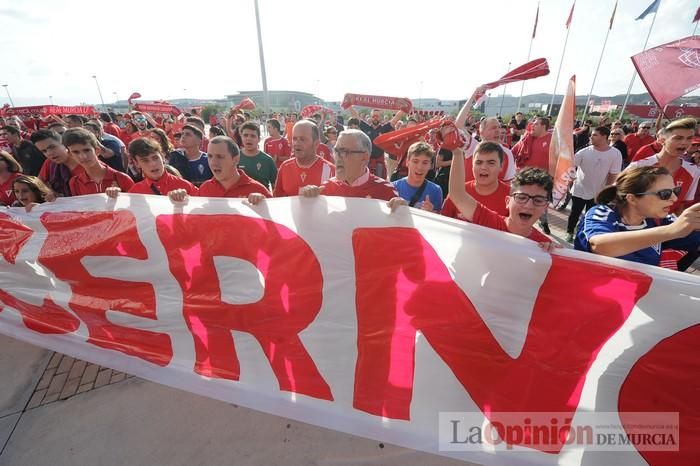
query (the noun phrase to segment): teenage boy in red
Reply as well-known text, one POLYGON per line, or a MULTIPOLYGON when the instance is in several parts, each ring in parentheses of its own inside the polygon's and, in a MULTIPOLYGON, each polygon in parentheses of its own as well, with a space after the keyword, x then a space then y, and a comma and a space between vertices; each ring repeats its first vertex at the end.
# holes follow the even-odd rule
POLYGON ((39 130, 31 135, 31 141, 39 151, 43 153, 47 160, 43 164, 38 176, 53 192, 55 196, 64 197, 71 196, 69 181, 72 177, 83 171, 83 169, 69 152, 62 142, 62 136, 54 130, 39 130))
POLYGON ((92 133, 82 128, 72 128, 63 133, 63 144, 82 167, 84 171, 72 177, 69 182, 71 194, 75 196, 99 193, 105 193, 108 187, 116 187, 123 191, 127 191, 135 184, 129 176, 110 167, 99 160, 100 143, 92 133))
POLYGON ((508 216, 502 216, 490 210, 467 193, 464 188, 464 155, 462 149, 458 148, 453 151, 453 159, 450 176, 449 187, 449 195, 466 220, 478 225, 510 233, 530 239, 540 244, 543 249, 548 249, 552 247, 551 239, 533 227, 534 225, 547 210, 553 187, 553 179, 546 171, 536 168, 528 168, 516 174, 515 178, 511 182, 511 188, 507 203, 509 211, 508 216))
POLYGON ((281 135, 281 126, 278 120, 274 119, 270 119, 265 123, 269 134, 264 143, 264 152, 274 159, 278 169, 283 162, 290 158, 291 154, 291 149, 289 141, 281 135))
POLYGON ((301 187, 309 185, 315 185, 319 186, 335 175, 335 167, 317 155, 317 147, 320 143, 320 136, 318 126, 311 121, 301 120, 293 126, 293 146, 295 156, 284 162, 279 168, 274 193, 274 197, 297 196, 301 187))
MULTIPOLYGON (((214 178, 202 183, 196 196, 205 197, 249 198, 253 194, 258 194, 267 197, 272 197, 271 192, 260 183, 251 178, 242 170, 238 168, 240 157, 240 149, 232 139, 226 136, 216 136, 209 141, 208 152, 208 162, 214 178)), ((182 202, 186 200, 187 191, 181 189, 169 192, 170 199, 175 202, 182 202)))
MULTIPOLYGON (((482 205, 500 215, 508 217, 507 199, 510 195, 510 185, 501 181, 499 177, 505 155, 501 145, 493 142, 482 142, 476 148, 471 160, 475 179, 466 182, 465 187, 466 192, 482 205)), ((448 195, 441 210, 442 215, 462 220, 466 220, 448 195)))
MULTIPOLYGON (((145 194, 166 195, 170 192, 177 189, 184 189, 188 195, 196 195, 197 189, 193 184, 188 181, 173 175, 166 170, 163 156, 161 152, 161 147, 155 140, 148 138, 138 138, 131 141, 128 149, 131 157, 135 165, 141 172, 143 176, 143 180, 135 184, 129 189, 128 193, 145 194)), ((116 197, 120 188, 109 188, 106 193, 111 197, 116 197)))

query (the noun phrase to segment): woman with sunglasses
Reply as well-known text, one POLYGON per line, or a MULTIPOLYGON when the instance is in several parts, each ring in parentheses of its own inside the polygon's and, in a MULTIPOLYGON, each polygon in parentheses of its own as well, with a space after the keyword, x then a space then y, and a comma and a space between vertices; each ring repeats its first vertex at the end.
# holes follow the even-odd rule
POLYGON ((628 169, 619 175, 615 185, 608 186, 599 193, 596 199, 597 205, 588 211, 579 226, 574 245, 575 249, 651 265, 659 266, 661 253, 665 249, 673 249, 686 251, 696 251, 700 246, 700 204, 696 204, 688 208, 677 218, 671 214, 671 207, 680 192, 668 170, 662 167, 651 167, 647 166, 628 169))

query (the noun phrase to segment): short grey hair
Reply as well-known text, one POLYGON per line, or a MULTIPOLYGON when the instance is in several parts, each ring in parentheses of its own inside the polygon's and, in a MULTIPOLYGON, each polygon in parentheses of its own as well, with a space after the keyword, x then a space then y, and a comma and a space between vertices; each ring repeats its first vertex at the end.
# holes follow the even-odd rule
POLYGON ((480 131, 483 131, 486 127, 487 123, 494 121, 498 122, 498 119, 495 117, 487 117, 480 122, 480 131))
POLYGON ((344 135, 349 136, 353 136, 360 141, 362 146, 367 152, 371 154, 372 150, 372 142, 368 136, 362 131, 358 129, 346 129, 339 134, 338 137, 339 138, 344 135))

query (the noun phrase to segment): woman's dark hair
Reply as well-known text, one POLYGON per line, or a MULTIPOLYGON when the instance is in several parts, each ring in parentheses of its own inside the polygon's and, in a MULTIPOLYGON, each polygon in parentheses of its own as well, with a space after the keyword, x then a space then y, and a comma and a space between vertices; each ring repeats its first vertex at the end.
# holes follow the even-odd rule
POLYGON ((659 176, 670 175, 670 173, 666 168, 646 166, 628 169, 621 173, 617 178, 614 185, 608 186, 599 192, 596 198, 596 204, 611 205, 619 210, 627 204, 626 195, 647 192, 656 181, 659 176))
POLYGON ((35 194, 38 203, 42 203, 46 201, 46 196, 50 193, 50 189, 46 186, 42 180, 34 176, 22 175, 13 180, 13 190, 15 184, 23 184, 29 187, 31 191, 35 194))
POLYGON ((161 148, 161 153, 165 156, 174 150, 174 146, 173 146, 164 130, 159 128, 154 128, 149 130, 152 135, 158 142, 161 148))

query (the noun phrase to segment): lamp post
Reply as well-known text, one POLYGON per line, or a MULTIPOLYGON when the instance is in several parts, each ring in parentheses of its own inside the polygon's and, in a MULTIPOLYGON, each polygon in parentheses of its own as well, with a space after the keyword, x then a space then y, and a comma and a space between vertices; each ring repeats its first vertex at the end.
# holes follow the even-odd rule
POLYGON ((98 80, 96 75, 92 75, 92 77, 95 81, 100 99, 103 109, 103 110, 106 108, 99 84, 98 80))
POLYGON ((118 95, 116 91, 113 92, 113 93, 115 101, 115 106, 118 101, 118 95))
POLYGON ((7 84, 3 84, 2 86, 4 87, 11 105, 13 107, 15 106, 8 89, 9 85, 7 84))
POLYGON ((53 100, 53 96, 51 95, 49 96, 50 104, 53 105, 54 105, 53 100))

